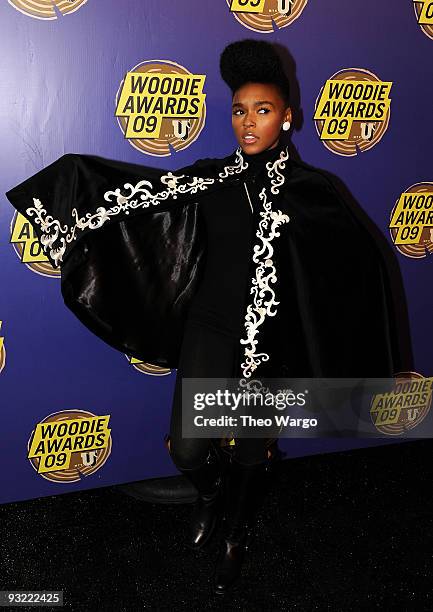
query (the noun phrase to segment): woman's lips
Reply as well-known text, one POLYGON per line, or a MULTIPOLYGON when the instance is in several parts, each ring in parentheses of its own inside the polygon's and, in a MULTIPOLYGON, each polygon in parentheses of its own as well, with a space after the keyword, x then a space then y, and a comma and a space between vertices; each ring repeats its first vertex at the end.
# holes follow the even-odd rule
POLYGON ((242 136, 242 139, 245 144, 250 144, 255 143, 258 139, 258 138, 254 136, 250 136, 244 135, 246 136, 242 136))

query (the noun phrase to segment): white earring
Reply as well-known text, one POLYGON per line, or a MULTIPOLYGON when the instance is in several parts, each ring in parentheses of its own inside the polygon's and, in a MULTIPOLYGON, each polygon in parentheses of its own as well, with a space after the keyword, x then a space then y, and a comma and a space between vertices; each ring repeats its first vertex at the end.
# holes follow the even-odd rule
POLYGON ((282 128, 284 131, 288 131, 289 130, 291 125, 290 121, 285 121, 282 126, 282 128))

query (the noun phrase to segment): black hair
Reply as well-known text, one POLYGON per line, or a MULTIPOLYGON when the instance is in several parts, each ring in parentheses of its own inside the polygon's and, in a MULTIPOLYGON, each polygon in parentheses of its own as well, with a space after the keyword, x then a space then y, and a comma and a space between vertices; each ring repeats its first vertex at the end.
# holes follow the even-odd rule
POLYGON ((271 43, 262 40, 250 39, 244 39, 228 44, 220 55, 220 75, 232 91, 232 96, 243 85, 248 82, 269 83, 276 85, 287 107, 290 103, 290 88, 289 81, 284 71, 281 60, 274 47, 271 43))

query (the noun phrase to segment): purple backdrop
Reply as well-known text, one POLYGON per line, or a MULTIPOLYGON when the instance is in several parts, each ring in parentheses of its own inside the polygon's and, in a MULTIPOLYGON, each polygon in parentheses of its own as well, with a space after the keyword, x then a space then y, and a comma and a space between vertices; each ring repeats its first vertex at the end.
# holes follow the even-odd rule
MULTIPOLYGON (((303 126, 292 139, 303 160, 339 175, 391 243, 388 228, 390 211, 399 195, 415 182, 433 181, 431 161, 433 86, 429 68, 433 58, 433 41, 419 28, 411 0, 380 3, 370 0, 308 2, 300 17, 290 25, 270 33, 257 33, 244 26, 231 14, 225 0, 186 0, 174 3, 157 0, 89 0, 68 15, 56 10, 57 19, 37 19, 16 8, 26 2, 2 2, 0 9, 1 45, 0 114, 1 119, 0 298, 0 331, 6 351, 6 362, 0 374, 2 472, 0 502, 17 500, 177 473, 162 442, 168 428, 175 373, 155 376, 138 371, 123 356, 89 333, 63 305, 58 278, 49 278, 36 273, 22 263, 10 241, 14 211, 3 193, 65 153, 89 153, 136 163, 175 169, 202 157, 223 157, 238 146, 231 131, 230 92, 219 76, 218 62, 221 49, 232 40, 253 37, 285 44, 294 56, 304 119, 303 126), (185 150, 168 157, 149 156, 133 148, 124 137, 114 116, 116 91, 127 70, 148 59, 171 60, 195 74, 206 74, 206 124, 198 139, 185 150), (390 125, 381 141, 370 150, 350 158, 331 153, 319 139, 313 119, 315 102, 322 85, 337 71, 352 67, 368 69, 384 81, 392 81, 390 125), (113 449, 106 463, 93 474, 76 482, 50 482, 36 473, 27 457, 27 441, 36 424, 54 412, 73 409, 88 410, 97 415, 109 414, 113 449)), ((413 259, 397 253, 408 298, 416 371, 428 377, 432 372, 433 300, 431 288, 432 264, 429 257, 413 259)), ((280 447, 292 456, 364 445, 361 441, 280 441, 280 447)), ((68 2, 58 2, 61 11, 68 2)))

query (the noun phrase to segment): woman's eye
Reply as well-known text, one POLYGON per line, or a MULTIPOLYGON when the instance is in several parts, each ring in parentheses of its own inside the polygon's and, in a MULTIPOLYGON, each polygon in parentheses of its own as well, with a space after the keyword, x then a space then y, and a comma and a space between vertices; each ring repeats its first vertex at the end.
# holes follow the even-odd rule
MULTIPOLYGON (((263 107, 259 109, 258 112, 263 111, 261 110, 265 111, 265 114, 269 112, 269 109, 263 107)), ((243 112, 242 109, 238 109, 234 111, 233 114, 236 115, 240 112, 243 112)))

